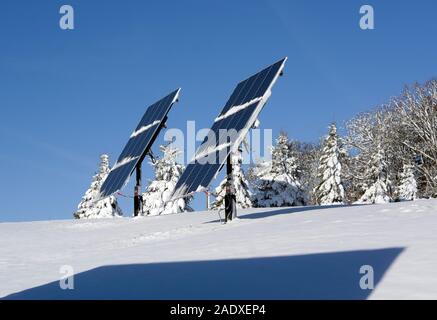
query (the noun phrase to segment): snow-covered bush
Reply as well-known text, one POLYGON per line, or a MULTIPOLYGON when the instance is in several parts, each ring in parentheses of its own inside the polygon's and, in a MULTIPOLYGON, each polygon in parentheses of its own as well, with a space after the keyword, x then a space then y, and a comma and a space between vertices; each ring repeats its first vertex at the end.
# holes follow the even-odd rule
MULTIPOLYGON (((251 194, 249 187, 248 182, 242 169, 242 149, 240 147, 236 152, 231 153, 232 173, 232 178, 233 188, 235 192, 237 208, 247 208, 252 207, 251 194)), ((212 194, 216 196, 216 200, 211 204, 211 208, 213 209, 224 208, 224 199, 226 192, 225 188, 227 183, 227 177, 226 177, 215 190, 212 194)))
POLYGON ((150 163, 154 167, 155 175, 155 179, 150 182, 146 190, 142 195, 143 200, 142 215, 156 215, 178 213, 185 211, 193 211, 188 205, 192 198, 182 198, 175 201, 169 201, 178 180, 184 170, 184 166, 176 162, 176 159, 180 151, 177 149, 171 147, 171 143, 165 146, 159 146, 163 156, 150 163))
POLYGON ((318 173, 319 183, 315 189, 314 193, 317 203, 321 205, 338 204, 343 204, 345 198, 343 185, 341 176, 342 166, 340 162, 340 155, 339 138, 337 134, 337 129, 335 124, 331 124, 329 134, 325 139, 324 146, 319 162, 318 173))
POLYGON ((281 133, 276 141, 276 145, 272 149, 272 161, 262 161, 252 168, 250 173, 254 191, 252 202, 255 207, 270 207, 293 206, 305 205, 307 199, 299 181, 299 171, 296 162, 296 158, 289 147, 290 141, 285 133, 281 133))
POLYGON ((105 154, 100 156, 101 161, 99 169, 99 172, 94 175, 90 188, 86 192, 78 206, 78 210, 73 214, 76 219, 97 218, 108 218, 122 215, 122 211, 118 205, 117 200, 114 195, 98 201, 100 188, 107 176, 110 170, 109 163, 109 157, 105 154))

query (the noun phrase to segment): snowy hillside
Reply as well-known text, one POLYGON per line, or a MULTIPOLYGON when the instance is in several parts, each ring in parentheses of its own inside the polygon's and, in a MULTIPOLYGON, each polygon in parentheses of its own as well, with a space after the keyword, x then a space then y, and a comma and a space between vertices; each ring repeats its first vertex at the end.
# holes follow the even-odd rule
POLYGON ((421 200, 413 202, 347 207, 302 207, 240 210, 240 219, 227 225, 218 224, 216 212, 196 212, 136 219, 126 218, 18 223, 0 223, 0 297, 13 298, 78 298, 215 299, 245 299, 343 298, 348 299, 437 298, 437 200, 421 200), (362 265, 372 265, 375 273, 375 288, 372 292, 359 288, 360 275, 359 270, 362 265), (75 271, 74 290, 61 290, 59 286, 60 268, 64 265, 71 265, 75 271))

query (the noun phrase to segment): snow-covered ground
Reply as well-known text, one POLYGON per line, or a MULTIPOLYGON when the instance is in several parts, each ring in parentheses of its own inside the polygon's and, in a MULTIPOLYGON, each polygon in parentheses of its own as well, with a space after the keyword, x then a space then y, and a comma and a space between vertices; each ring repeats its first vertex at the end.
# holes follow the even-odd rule
POLYGON ((240 219, 224 226, 217 222, 217 212, 196 212, 154 217, 12 223, 0 223, 0 297, 15 298, 72 298, 221 299, 291 299, 295 298, 396 299, 437 299, 437 200, 420 200, 415 202, 345 207, 306 207, 240 210, 240 219), (363 264, 373 266, 375 278, 375 290, 360 289, 360 268, 363 264), (60 267, 67 264, 74 268, 74 290, 60 290, 60 267))

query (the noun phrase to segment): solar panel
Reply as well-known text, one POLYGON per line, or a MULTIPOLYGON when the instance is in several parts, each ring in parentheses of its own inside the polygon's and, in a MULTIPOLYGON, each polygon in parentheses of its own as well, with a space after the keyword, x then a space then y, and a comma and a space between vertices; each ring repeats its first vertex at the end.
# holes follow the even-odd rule
POLYGON ((283 70, 287 58, 284 58, 238 84, 219 115, 215 120, 208 135, 197 150, 193 159, 188 165, 178 181, 173 194, 172 199, 185 197, 194 193, 206 190, 211 182, 220 170, 226 161, 231 151, 238 147, 258 117, 260 112, 270 96, 272 87, 283 70))
POLYGON ((105 198, 119 191, 128 181, 136 166, 144 157, 150 149, 154 139, 158 134, 163 124, 166 121, 168 113, 173 105, 177 100, 181 89, 177 89, 165 97, 148 107, 140 122, 131 135, 129 140, 104 182, 100 190, 100 198, 105 198))

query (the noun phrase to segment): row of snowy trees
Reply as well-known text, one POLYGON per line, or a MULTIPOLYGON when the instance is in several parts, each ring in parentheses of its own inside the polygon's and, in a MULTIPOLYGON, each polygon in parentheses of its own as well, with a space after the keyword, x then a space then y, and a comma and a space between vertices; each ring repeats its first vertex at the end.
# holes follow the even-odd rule
MULTIPOLYGON (((383 203, 394 201, 414 200, 419 197, 437 197, 437 80, 432 80, 422 85, 417 84, 406 88, 401 95, 392 99, 389 103, 370 112, 360 114, 346 123, 346 133, 344 137, 338 137, 336 125, 331 125, 328 136, 319 144, 307 144, 294 141, 287 141, 286 134, 281 134, 272 152, 272 169, 266 170, 269 164, 261 163, 249 171, 256 199, 261 198, 261 202, 254 201, 255 206, 277 206, 299 204, 280 200, 287 198, 293 198, 298 185, 304 203, 308 204, 383 203), (275 179, 275 155, 281 154, 280 150, 285 150, 284 145, 288 146, 287 156, 279 162, 292 164, 287 177, 288 188, 281 188, 272 182, 257 185, 258 178, 265 176, 275 179)), ((278 181, 282 183, 283 176, 278 176, 278 181)))
POLYGON ((383 203, 394 201, 415 200, 418 193, 418 187, 416 179, 419 173, 419 167, 411 159, 404 161, 393 179, 390 176, 388 157, 382 146, 378 144, 373 148, 369 148, 365 153, 354 150, 349 136, 344 138, 338 137, 336 124, 332 124, 329 129, 329 133, 320 145, 308 145, 289 140, 285 133, 281 133, 272 150, 272 160, 268 162, 261 162, 250 169, 248 175, 253 194, 252 199, 254 207, 271 207, 315 204, 324 205, 352 203, 383 203))
MULTIPOLYGON (((336 127, 333 123, 330 128, 329 134, 324 142, 322 149, 315 145, 302 143, 290 140, 285 132, 281 132, 271 150, 271 160, 265 160, 253 165, 248 171, 247 180, 241 167, 241 153, 232 155, 232 159, 239 159, 233 162, 234 172, 233 182, 235 187, 238 207, 242 208, 251 207, 268 207, 299 206, 316 203, 325 205, 330 204, 341 204, 345 202, 345 196, 342 178, 341 158, 344 157, 344 151, 341 147, 336 127)), ((218 197, 212 207, 216 208, 222 206, 226 178, 214 192, 218 197)))
POLYGON ((370 112, 361 113, 346 123, 346 134, 344 138, 339 140, 341 146, 348 152, 343 152, 339 159, 343 163, 342 178, 346 196, 347 202, 376 203, 383 203, 391 201, 413 200, 419 197, 437 197, 437 80, 432 80, 422 85, 415 84, 411 87, 406 87, 401 95, 392 99, 385 105, 379 107, 370 112))
MULTIPOLYGON (((148 216, 177 213, 185 211, 193 211, 188 205, 192 198, 179 199, 173 202, 169 201, 178 180, 185 167, 176 161, 179 151, 169 145, 165 146, 160 146, 162 157, 151 160, 150 164, 154 169, 154 179, 150 181, 145 191, 142 195, 143 202, 142 205, 141 215, 148 216)), ((78 206, 78 210, 73 214, 76 219, 93 218, 104 218, 121 216, 122 212, 118 205, 115 195, 102 199, 99 198, 99 191, 110 170, 108 155, 102 155, 98 173, 94 175, 90 188, 86 192, 78 206)))
MULTIPOLYGON (((373 111, 360 114, 346 123, 346 136, 339 137, 335 123, 330 126, 328 135, 318 144, 306 143, 290 140, 285 132, 281 133, 271 151, 271 160, 257 163, 251 166, 246 174, 242 165, 242 148, 232 153, 233 173, 232 180, 239 208, 295 206, 314 204, 325 205, 351 203, 384 203, 392 201, 413 200, 419 197, 437 197, 437 81, 433 80, 424 84, 406 88, 400 96, 392 99, 388 104, 377 108, 373 111)), ((150 163, 155 171, 155 177, 149 184, 143 196, 143 215, 154 215, 183 212, 192 209, 188 206, 192 198, 179 200, 174 203, 168 201, 181 174, 184 166, 175 162, 179 151, 168 146, 161 146, 162 157, 150 163)), ((122 214, 114 196, 98 201, 98 191, 109 171, 109 161, 107 156, 103 154, 99 171, 94 177, 90 188, 84 196, 74 216, 78 218, 117 216, 122 214)), ((216 198, 211 208, 215 209, 223 206, 226 182, 226 177, 212 193, 216 198)))
MULTIPOLYGON (((242 148, 231 154, 233 169, 232 181, 238 208, 297 206, 312 204, 326 205, 333 204, 343 204, 348 201, 345 195, 344 180, 348 179, 342 168, 342 162, 349 163, 348 170, 352 171, 351 163, 360 164, 361 153, 354 157, 348 157, 342 139, 338 136, 336 125, 332 124, 321 148, 314 145, 304 144, 289 140, 285 132, 281 133, 272 148, 270 161, 261 161, 250 168, 247 177, 242 167, 242 148)), ((142 195, 143 203, 141 215, 148 216, 177 213, 192 210, 189 205, 191 198, 178 200, 174 202, 168 201, 185 166, 176 162, 179 151, 168 145, 159 147, 163 155, 149 163, 154 169, 154 179, 150 181, 145 191, 142 195)), ((104 218, 123 215, 115 196, 99 200, 99 189, 110 170, 108 155, 102 155, 99 170, 94 176, 90 187, 86 192, 74 214, 75 218, 104 218)), ((368 184, 358 184, 364 192, 356 202, 365 203, 381 203, 390 201, 390 182, 388 178, 386 158, 380 145, 371 156, 362 176, 368 184)), ((415 167, 406 163, 400 176, 400 185, 398 189, 399 199, 411 200, 416 197, 417 187, 414 173, 415 167)), ((216 198, 210 209, 223 208, 227 177, 226 177, 212 193, 216 198)), ((356 165, 353 169, 355 170, 360 167, 356 165)))
POLYGON ((347 134, 345 141, 349 148, 352 155, 349 159, 345 177, 348 181, 350 198, 354 200, 364 193, 370 194, 369 189, 373 189, 373 193, 379 193, 378 201, 383 202, 408 199, 417 197, 437 197, 437 80, 432 80, 422 85, 417 84, 406 88, 401 95, 392 99, 387 104, 377 108, 374 111, 360 114, 346 124, 347 134))

